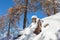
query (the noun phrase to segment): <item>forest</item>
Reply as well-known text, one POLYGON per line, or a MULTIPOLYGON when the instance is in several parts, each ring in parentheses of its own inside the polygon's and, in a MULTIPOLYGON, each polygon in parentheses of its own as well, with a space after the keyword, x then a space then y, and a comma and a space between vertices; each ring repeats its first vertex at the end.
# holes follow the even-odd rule
MULTIPOLYGON (((3 34, 4 35, 6 32, 6 36, 9 38, 10 35, 13 34, 13 36, 19 36, 18 32, 19 34, 19 31, 21 31, 20 27, 20 23, 24 26, 21 26, 23 31, 27 26, 29 24, 29 20, 28 16, 31 11, 32 14, 36 14, 34 13, 40 10, 42 10, 44 16, 45 14, 47 17, 53 15, 54 15, 59 12, 60 12, 60 1, 58 0, 12 0, 15 4, 12 6, 7 10, 7 14, 4 16, 0 16, 0 36, 1 38, 3 34), (21 19, 23 19, 23 22, 21 22, 21 19), (23 17, 20 16, 24 15, 23 16, 23 17)), ((37 12, 37 14, 38 14, 38 13, 37 12)), ((31 22, 31 21, 30 20, 30 22, 31 22)))

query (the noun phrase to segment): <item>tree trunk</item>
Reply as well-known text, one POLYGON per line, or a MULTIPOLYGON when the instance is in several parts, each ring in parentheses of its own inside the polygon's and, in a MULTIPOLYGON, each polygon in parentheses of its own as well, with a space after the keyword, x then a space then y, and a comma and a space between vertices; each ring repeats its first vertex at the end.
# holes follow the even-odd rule
POLYGON ((47 6, 46 11, 48 16, 50 16, 50 11, 49 6, 47 6))
POLYGON ((56 14, 56 9, 54 7, 54 14, 56 14))
POLYGON ((54 14, 56 14, 58 12, 55 6, 54 8, 54 14))
POLYGON ((25 10, 24 13, 24 17, 23 26, 23 30, 26 26, 26 22, 27 16, 27 12, 28 0, 26 0, 26 8, 23 10, 25 10))
POLYGON ((53 0, 53 10, 55 15, 57 12, 58 12, 56 8, 56 4, 57 5, 54 1, 56 0, 53 0))
POLYGON ((10 32, 10 21, 9 24, 7 35, 8 40, 9 40, 10 32))
POLYGON ((23 30, 26 26, 26 21, 27 13, 24 13, 24 19, 23 26, 23 30))

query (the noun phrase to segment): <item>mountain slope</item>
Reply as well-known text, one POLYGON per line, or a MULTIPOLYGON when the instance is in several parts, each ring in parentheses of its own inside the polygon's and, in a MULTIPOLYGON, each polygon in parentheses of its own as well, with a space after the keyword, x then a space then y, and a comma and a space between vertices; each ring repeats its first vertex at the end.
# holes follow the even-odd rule
MULTIPOLYGON (((41 19, 42 21, 42 29, 41 27, 42 31, 43 32, 41 32, 37 35, 33 33, 35 30, 37 26, 37 23, 31 23, 30 26, 19 32, 21 33, 18 34, 23 35, 18 38, 14 40, 60 40, 60 13, 56 13, 58 14, 54 15, 41 19), (48 27, 47 25, 45 29, 44 25, 48 24, 48 27)), ((9 40, 5 37, 1 39, 0 40, 7 40, 5 39, 9 40)), ((9 39, 12 40, 13 40, 13 38, 9 39)), ((38 19, 38 18, 37 17, 37 19, 38 19)))
POLYGON ((59 16, 60 18, 60 13, 56 13, 58 14, 54 15, 41 19, 42 20, 45 22, 42 22, 42 27, 43 25, 42 29, 42 31, 39 35, 35 35, 33 32, 35 29, 37 24, 32 24, 32 28, 29 27, 20 32, 21 35, 22 33, 22 36, 15 40, 60 40, 60 20, 59 16), (44 26, 46 24, 50 24, 45 28, 43 28, 44 26))
POLYGON ((59 29, 60 31, 60 20, 59 16, 60 18, 60 13, 56 13, 58 14, 48 17, 47 17, 41 20, 44 20, 43 24, 48 23, 49 24, 46 29, 37 36, 36 35, 35 39, 32 40, 60 40, 60 36, 59 38, 60 34, 58 33, 60 33, 59 29), (41 37, 41 35, 42 35, 42 36, 41 37), (57 39, 57 37, 58 37, 58 38, 57 39))

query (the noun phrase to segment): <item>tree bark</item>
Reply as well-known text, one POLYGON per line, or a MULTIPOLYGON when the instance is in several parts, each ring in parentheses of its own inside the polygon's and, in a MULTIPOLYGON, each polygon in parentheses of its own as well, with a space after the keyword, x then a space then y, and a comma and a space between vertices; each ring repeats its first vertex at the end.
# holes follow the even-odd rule
POLYGON ((27 16, 27 12, 28 0, 26 0, 26 6, 25 4, 26 8, 23 10, 25 10, 24 13, 24 17, 23 26, 23 30, 26 26, 26 22, 27 16))
POLYGON ((56 8, 56 3, 54 1, 56 0, 53 0, 53 10, 55 15, 57 12, 58 12, 56 8))
POLYGON ((10 32, 10 21, 9 24, 7 35, 7 39, 9 40, 10 32))

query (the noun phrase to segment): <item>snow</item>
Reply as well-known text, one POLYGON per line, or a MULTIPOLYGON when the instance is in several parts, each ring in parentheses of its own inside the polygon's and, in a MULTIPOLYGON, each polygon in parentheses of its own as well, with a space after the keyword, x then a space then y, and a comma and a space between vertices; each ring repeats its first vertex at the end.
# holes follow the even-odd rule
POLYGON ((1 35, 4 37, 0 37, 0 40, 14 40, 12 39, 13 37, 12 33, 8 38, 6 34, 8 34, 6 33, 8 32, 4 33, 4 35, 1 35))
POLYGON ((38 16, 34 15, 30 18, 38 18, 36 17, 38 16))
MULTIPOLYGON (((27 28, 24 29, 23 32, 19 32, 22 33, 22 36, 15 40, 59 40, 60 38, 60 31, 58 33, 58 30, 60 30, 60 19, 59 16, 60 18, 60 13, 56 13, 58 14, 54 15, 41 19, 42 21, 43 19, 42 25, 42 29, 41 27, 42 31, 41 33, 37 35, 32 32, 35 30, 35 29, 37 25, 36 23, 31 23, 31 25, 27 28), (49 24, 45 29, 44 25, 48 24, 49 24), (57 38, 57 36, 58 36, 58 37, 57 38)), ((37 19, 39 19, 38 17, 37 19)))
POLYGON ((37 26, 37 23, 38 22, 39 18, 37 18, 36 22, 37 20, 37 22, 35 24, 33 21, 30 25, 30 26, 21 31, 20 32, 19 34, 23 35, 18 38, 14 40, 60 40, 60 20, 59 16, 60 18, 60 13, 58 13, 56 14, 42 19, 40 19, 42 23, 42 29, 41 27, 42 31, 37 35, 33 33, 35 30, 37 26), (50 24, 45 27, 43 26, 45 25, 48 24, 50 24))
POLYGON ((33 32, 37 26, 37 23, 31 23, 31 24, 27 29, 26 27, 23 31, 19 31, 21 32, 19 33, 23 35, 17 39, 18 40, 18 39, 21 40, 26 40, 33 34, 34 36, 33 32), (26 37, 27 37, 27 38, 26 39, 26 37))

